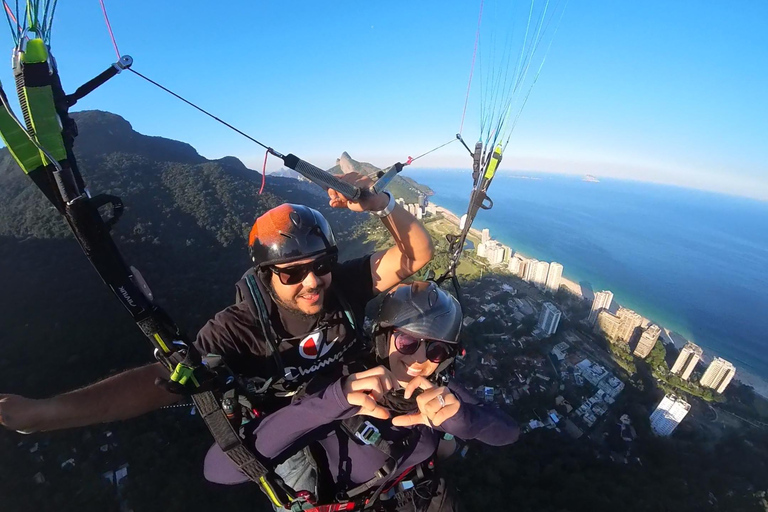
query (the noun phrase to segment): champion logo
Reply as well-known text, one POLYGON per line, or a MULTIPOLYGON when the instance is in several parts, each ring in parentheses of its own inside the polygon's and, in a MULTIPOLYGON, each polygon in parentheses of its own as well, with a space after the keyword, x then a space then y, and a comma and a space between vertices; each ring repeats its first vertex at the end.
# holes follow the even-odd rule
POLYGON ((299 347, 299 353, 303 358, 313 360, 326 355, 331 349, 337 340, 337 338, 330 342, 322 343, 324 338, 323 331, 318 331, 309 335, 300 342, 299 347), (318 348, 322 346, 321 353, 318 353, 318 348))

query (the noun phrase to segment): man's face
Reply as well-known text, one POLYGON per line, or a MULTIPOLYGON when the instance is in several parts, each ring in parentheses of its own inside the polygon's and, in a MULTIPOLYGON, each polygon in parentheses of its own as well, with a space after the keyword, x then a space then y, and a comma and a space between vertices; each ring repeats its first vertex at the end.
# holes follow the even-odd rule
POLYGON ((312 264, 323 259, 322 255, 317 257, 309 258, 286 264, 274 265, 277 270, 286 269, 291 272, 303 273, 302 268, 308 271, 301 281, 296 284, 283 284, 279 274, 271 273, 271 284, 273 292, 280 303, 288 309, 310 316, 319 315, 323 310, 325 293, 332 281, 332 276, 330 272, 318 276, 312 269, 312 264))

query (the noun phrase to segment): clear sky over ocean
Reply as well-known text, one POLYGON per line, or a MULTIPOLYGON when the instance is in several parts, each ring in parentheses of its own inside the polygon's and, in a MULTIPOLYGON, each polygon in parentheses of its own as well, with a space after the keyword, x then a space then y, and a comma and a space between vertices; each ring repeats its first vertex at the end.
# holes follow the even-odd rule
MULTIPOLYGON (((381 165, 422 152, 450 139, 459 128, 473 50, 480 1, 359 2, 263 1, 230 1, 225 4, 197 1, 105 0, 121 52, 134 56, 136 69, 190 98, 282 152, 292 152, 326 167, 345 149, 355 158, 381 165)), ((515 131, 501 168, 606 176, 667 183, 768 199, 768 33, 763 25, 768 16, 768 2, 761 0, 734 2, 653 1, 649 2, 595 1, 570 1, 541 75, 515 131)), ((110 110, 127 118, 138 131, 188 141, 209 159, 233 154, 256 168, 263 157, 261 149, 132 75, 125 73, 77 104, 77 108, 110 110)), ((52 43, 66 90, 72 90, 116 60, 97 0, 59 2, 52 43)), ((456 143, 418 162, 421 167, 463 167, 469 165, 465 151, 456 143)), ((470 143, 479 135, 478 82, 474 83, 464 133, 470 143)), ((0 76, 7 88, 13 83, 9 66, 0 76)), ((487 13, 500 1, 485 0, 487 13)))

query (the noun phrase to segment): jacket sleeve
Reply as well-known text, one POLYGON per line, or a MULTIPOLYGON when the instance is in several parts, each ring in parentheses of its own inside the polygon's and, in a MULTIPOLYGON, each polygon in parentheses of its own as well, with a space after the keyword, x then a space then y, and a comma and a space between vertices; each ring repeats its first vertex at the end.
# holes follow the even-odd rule
POLYGON ((493 446, 501 446, 514 443, 518 439, 520 431, 519 426, 515 420, 498 409, 479 405, 472 395, 462 388, 450 383, 449 388, 461 403, 459 410, 455 415, 442 423, 438 429, 464 440, 477 440, 493 446))
POLYGON ((354 415, 358 408, 350 405, 347 401, 342 391, 342 380, 338 380, 317 394, 304 397, 289 405, 267 416, 255 430, 255 448, 262 455, 269 458, 277 457, 304 436, 319 428, 335 421, 345 419, 354 415))

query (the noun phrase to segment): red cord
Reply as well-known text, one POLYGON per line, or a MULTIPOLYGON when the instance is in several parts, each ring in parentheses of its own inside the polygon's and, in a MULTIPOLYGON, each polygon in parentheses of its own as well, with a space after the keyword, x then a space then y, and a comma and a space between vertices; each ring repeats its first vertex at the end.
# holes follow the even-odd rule
POLYGON ((266 172, 266 167, 267 161, 269 154, 269 149, 266 150, 264 160, 262 172, 262 182, 261 187, 259 191, 259 195, 261 195, 263 191, 265 186, 266 172))
POLYGON ((7 2, 3 1, 4 6, 6 11, 13 22, 13 23, 17 24, 17 26, 20 30, 20 27, 18 27, 18 22, 15 17, 12 11, 8 5, 7 2))
POLYGON ((121 56, 113 32, 107 13, 105 5, 103 0, 99 0, 101 5, 107 28, 108 28, 109 34, 113 44, 118 60, 120 60, 121 56))
POLYGON ((462 117, 459 133, 460 135, 463 130, 463 126, 468 102, 475 63, 476 54, 477 50, 480 31, 482 16, 483 6, 484 0, 481 0, 481 3, 477 29, 472 62, 468 85, 462 117))

